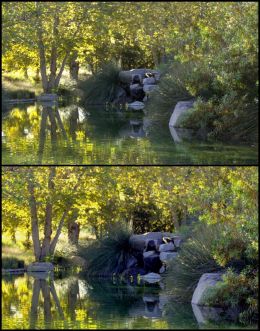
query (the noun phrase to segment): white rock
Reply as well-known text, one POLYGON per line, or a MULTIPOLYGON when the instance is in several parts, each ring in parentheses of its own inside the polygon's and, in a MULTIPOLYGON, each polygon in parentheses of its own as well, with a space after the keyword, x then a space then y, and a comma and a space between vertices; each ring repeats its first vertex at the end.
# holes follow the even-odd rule
POLYGON ((180 116, 181 116, 189 110, 193 106, 194 102, 195 101, 191 100, 189 101, 181 101, 177 103, 174 109, 169 122, 169 126, 178 127, 178 123, 177 123, 180 116))
POLYGON ((148 251, 143 253, 143 257, 145 258, 150 256, 154 254, 155 253, 154 249, 153 251, 148 251))
POLYGON ((136 110, 142 110, 144 107, 145 106, 143 102, 137 101, 133 102, 128 104, 128 108, 136 110))
POLYGON ((160 268, 159 272, 160 274, 165 272, 166 270, 165 266, 164 265, 160 268))
POLYGON ((159 247, 159 252, 163 252, 172 251, 175 249, 175 245, 171 242, 167 244, 161 244, 159 247))
POLYGON ((161 276, 159 274, 155 273, 148 273, 148 274, 141 276, 140 277, 140 278, 149 283, 155 283, 160 281, 161 280, 161 276))
POLYGON ((193 294, 191 304, 203 305, 203 297, 206 293, 208 289, 216 285, 216 283, 222 280, 222 274, 220 273, 206 273, 201 276, 196 288, 193 294))
POLYGON ((176 252, 161 252, 160 255, 160 259, 162 262, 166 262, 166 263, 174 259, 178 256, 178 253, 176 252))
POLYGON ((144 85, 143 87, 143 91, 147 93, 147 92, 151 92, 159 87, 157 86, 159 85, 144 85))

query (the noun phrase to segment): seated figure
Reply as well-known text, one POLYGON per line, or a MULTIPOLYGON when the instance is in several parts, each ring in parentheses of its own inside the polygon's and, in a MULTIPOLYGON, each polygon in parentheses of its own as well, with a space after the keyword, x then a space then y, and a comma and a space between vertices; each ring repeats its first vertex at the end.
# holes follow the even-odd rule
POLYGON ((136 74, 133 78, 132 82, 130 86, 130 94, 134 101, 142 101, 145 95, 144 91, 143 90, 143 85, 142 85, 140 77, 137 75, 136 74))

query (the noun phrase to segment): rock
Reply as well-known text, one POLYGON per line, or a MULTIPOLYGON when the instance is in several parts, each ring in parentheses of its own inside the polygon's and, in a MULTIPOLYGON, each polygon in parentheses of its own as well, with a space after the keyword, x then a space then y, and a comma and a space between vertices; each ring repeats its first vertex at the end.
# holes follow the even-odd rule
POLYGON ((159 247, 159 252, 161 252, 174 251, 175 247, 175 245, 171 242, 166 244, 161 244, 159 247))
POLYGON ((164 273, 166 270, 166 268, 163 264, 159 271, 160 274, 164 273))
POLYGON ((54 265, 52 263, 48 262, 35 262, 27 266, 27 271, 32 272, 42 272, 53 271, 54 269, 54 265))
POLYGON ((163 237, 169 237, 174 239, 181 239, 181 237, 172 233, 166 232, 146 232, 148 233, 137 235, 131 235, 129 242, 132 248, 135 250, 143 252, 144 248, 145 250, 146 245, 149 240, 153 240, 157 241, 157 245, 163 244, 163 237))
POLYGON ((161 252, 160 255, 160 259, 161 261, 166 263, 174 259, 178 256, 178 253, 176 252, 161 252))
POLYGON ((156 83, 156 81, 154 77, 146 77, 148 78, 144 78, 143 81, 143 85, 155 85, 156 83))
POLYGON ((149 273, 145 275, 141 276, 141 279, 145 281, 146 282, 151 283, 155 283, 160 281, 161 280, 161 276, 159 274, 151 272, 152 273, 149 273))
POLYGON ((71 261, 72 265, 80 267, 86 267, 86 260, 83 258, 79 256, 73 256, 70 259, 70 263, 71 261))
POLYGON ((143 90, 145 93, 149 93, 158 88, 158 85, 145 85, 143 86, 143 90))
POLYGON ((196 304, 192 304, 192 309, 195 317, 199 325, 200 324, 207 324, 208 322, 223 323, 223 320, 235 321, 238 319, 239 315, 239 311, 233 308, 227 308, 229 309, 218 307, 212 307, 200 306, 196 304))
POLYGON ((116 105, 125 104, 126 102, 127 93, 126 92, 122 87, 117 87, 115 93, 115 97, 113 101, 113 104, 116 105))
POLYGON ((157 252, 155 251, 148 251, 143 253, 143 258, 145 258, 155 254, 157 252))
POLYGON ((189 100, 191 101, 181 101, 177 103, 174 109, 169 122, 169 126, 178 127, 178 122, 179 118, 191 108, 192 108, 193 105, 195 101, 193 100, 189 100))
POLYGON ((144 258, 144 268, 149 272, 154 272, 158 273, 162 265, 159 254, 157 253, 155 253, 149 256, 145 257, 144 258))
POLYGON ((155 75, 155 79, 157 82, 160 78, 160 72, 156 70, 144 69, 134 69, 126 71, 121 71, 119 74, 119 80, 123 83, 131 83, 134 75, 140 75, 143 80, 145 78, 145 74, 149 72, 154 74, 155 75))
POLYGON ((222 273, 206 273, 201 276, 196 288, 193 294, 191 303, 194 304, 199 305, 203 305, 203 298, 209 288, 213 287, 218 282, 222 280, 222 273))
POLYGON ((134 256, 130 256, 127 261, 126 268, 127 266, 127 269, 131 268, 135 266, 136 266, 138 261, 137 260, 134 256))
POLYGON ((128 108, 135 110, 142 110, 144 107, 145 106, 143 102, 139 101, 136 101, 128 104, 128 108))

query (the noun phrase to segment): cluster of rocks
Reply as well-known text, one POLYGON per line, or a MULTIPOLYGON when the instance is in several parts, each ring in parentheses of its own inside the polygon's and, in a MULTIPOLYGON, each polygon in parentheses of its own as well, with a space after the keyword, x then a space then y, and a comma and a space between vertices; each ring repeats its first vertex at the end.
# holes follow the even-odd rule
POLYGON ((161 278, 160 275, 166 271, 169 262, 177 257, 181 242, 181 237, 177 235, 167 232, 148 232, 148 233, 137 235, 132 235, 129 241, 131 249, 131 254, 128 259, 125 270, 121 274, 126 277, 131 276, 135 277, 139 274, 144 281, 151 283, 159 282, 161 278))
POLYGON ((155 70, 145 69, 134 69, 127 71, 121 71, 119 74, 119 85, 116 90, 114 99, 111 103, 116 106, 128 104, 128 108, 135 110, 140 110, 144 108, 144 104, 148 99, 150 94, 153 90, 157 88, 160 77, 160 72, 155 70))

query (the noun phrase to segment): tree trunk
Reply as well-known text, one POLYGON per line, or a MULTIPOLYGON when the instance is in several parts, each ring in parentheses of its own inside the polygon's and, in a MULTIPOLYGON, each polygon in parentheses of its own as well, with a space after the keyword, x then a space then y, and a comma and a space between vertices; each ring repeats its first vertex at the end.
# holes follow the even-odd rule
POLYGON ((34 253, 36 261, 39 261, 41 253, 40 241, 39 236, 39 232, 38 221, 37 210, 36 201, 34 193, 33 173, 31 169, 30 170, 30 176, 27 181, 27 186, 29 194, 29 202, 31 218, 32 238, 33 241, 34 253))
POLYGON ((79 62, 77 60, 78 52, 76 51, 74 51, 72 55, 69 63, 70 77, 72 79, 78 81, 79 66, 79 62))
POLYGON ((35 79, 34 77, 35 82, 39 82, 40 80, 40 70, 41 69, 37 68, 35 74, 35 79))
POLYGON ((68 223, 68 237, 69 243, 74 245, 78 245, 79 235, 80 229, 80 225, 74 220, 70 220, 68 223))
POLYGON ((51 197, 50 196, 54 189, 54 183, 53 181, 55 177, 56 173, 56 168, 54 167, 50 167, 50 170, 48 182, 49 195, 47 198, 46 208, 45 213, 44 234, 44 238, 41 251, 41 255, 40 259, 43 260, 49 255, 50 244, 51 240, 52 228, 52 210, 53 206, 52 204, 51 197))

